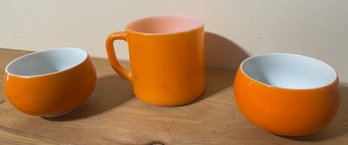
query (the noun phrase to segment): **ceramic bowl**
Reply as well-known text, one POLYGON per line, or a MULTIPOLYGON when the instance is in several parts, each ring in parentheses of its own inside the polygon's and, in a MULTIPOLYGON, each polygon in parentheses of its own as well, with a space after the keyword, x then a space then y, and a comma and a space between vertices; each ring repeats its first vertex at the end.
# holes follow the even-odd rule
POLYGON ((310 57, 300 55, 284 53, 274 53, 251 57, 243 61, 240 66, 235 77, 234 86, 234 92, 236 101, 239 108, 246 118, 257 126, 275 134, 289 136, 296 136, 307 135, 315 132, 328 125, 330 121, 334 118, 337 112, 340 98, 339 91, 339 82, 338 77, 334 69, 326 63, 310 57))
POLYGON ((12 61, 6 66, 3 80, 5 93, 8 99, 15 108, 26 114, 50 117, 54 117, 62 115, 76 108, 88 98, 94 90, 96 82, 96 71, 87 53, 81 49, 75 48, 57 48, 31 53, 20 57, 12 61))

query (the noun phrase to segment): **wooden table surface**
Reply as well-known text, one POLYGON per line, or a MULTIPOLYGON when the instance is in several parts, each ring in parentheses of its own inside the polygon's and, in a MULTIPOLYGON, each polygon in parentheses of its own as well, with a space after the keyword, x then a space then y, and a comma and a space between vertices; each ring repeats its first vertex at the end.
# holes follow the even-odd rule
MULTIPOLYGON (((290 144, 348 144, 348 108, 347 104, 348 90, 348 84, 342 84, 342 98, 339 112, 335 119, 329 126, 317 133, 308 136, 300 137, 283 137, 272 134, 256 127, 246 120, 239 111, 234 101, 232 88, 234 72, 231 71, 208 69, 206 79, 207 84, 205 93, 200 99, 191 104, 179 107, 160 107, 147 104, 134 97, 130 83, 116 74, 111 68, 106 59, 94 58, 93 61, 98 73, 97 85, 93 94, 87 102, 73 112, 61 118, 47 119, 41 117, 26 115, 14 109, 6 98, 3 89, 1 76, 0 83, 0 145, 21 144, 68 144, 95 145, 122 144, 141 145, 154 144, 158 145, 165 144, 174 144, 185 145, 200 144, 198 145, 211 144, 231 145, 238 144, 248 144, 252 145, 259 144, 271 145, 290 144)), ((0 74, 2 75, 6 64, 15 58, 29 52, 25 51, 0 49, 0 74)), ((121 62, 122 65, 129 69, 128 62, 121 62)))

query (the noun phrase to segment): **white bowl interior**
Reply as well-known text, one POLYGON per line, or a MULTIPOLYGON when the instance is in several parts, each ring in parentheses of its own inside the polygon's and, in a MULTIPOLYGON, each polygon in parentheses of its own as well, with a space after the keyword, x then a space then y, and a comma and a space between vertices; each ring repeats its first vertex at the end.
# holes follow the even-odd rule
POLYGON ((242 62, 241 67, 243 72, 253 79, 265 84, 275 87, 285 88, 290 89, 306 89, 322 87, 332 83, 336 80, 337 76, 336 72, 332 67, 325 63, 316 59, 309 57, 294 54, 282 53, 276 53, 272 54, 268 54, 259 56, 252 57, 242 62))
POLYGON ((83 62, 88 56, 86 52, 80 49, 76 48, 56 48, 32 53, 22 56, 14 60, 7 65, 6 70, 8 73, 19 76, 32 76, 43 75, 57 72, 69 69, 83 62))

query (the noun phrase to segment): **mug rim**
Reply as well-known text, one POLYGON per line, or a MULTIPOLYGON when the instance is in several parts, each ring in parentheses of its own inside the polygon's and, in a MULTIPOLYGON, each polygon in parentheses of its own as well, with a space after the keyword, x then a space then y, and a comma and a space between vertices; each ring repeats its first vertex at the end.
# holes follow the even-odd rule
POLYGON ((239 69, 242 73, 245 76, 249 79, 255 82, 261 84, 259 85, 265 86, 270 88, 274 88, 286 90, 311 90, 324 88, 332 85, 339 81, 339 78, 337 73, 333 67, 325 62, 315 58, 299 54, 289 53, 266 53, 268 54, 263 54, 252 56, 242 61, 239 67, 239 69), (274 56, 278 56, 282 55, 287 56, 292 56, 305 58, 310 59, 327 66, 330 69, 335 73, 334 79, 331 81, 322 85, 316 87, 302 88, 296 88, 284 87, 268 84, 261 81, 255 79, 249 75, 244 71, 243 67, 245 64, 246 63, 252 59, 255 59, 261 57, 274 56))
POLYGON ((47 76, 53 75, 68 71, 80 65, 87 60, 89 56, 87 52, 80 48, 68 47, 60 47, 58 48, 51 48, 39 51, 37 51, 20 56, 16 58, 7 64, 5 68, 5 72, 9 75, 7 76, 12 76, 20 78, 35 78, 47 76), (11 65, 15 65, 13 63, 32 56, 32 55, 36 55, 42 53, 51 53, 54 51, 58 51, 60 50, 78 50, 80 55, 81 54, 84 58, 80 61, 78 62, 73 64, 72 66, 59 70, 53 72, 37 74, 35 75, 23 75, 11 73, 8 69, 11 65))
POLYGON ((174 34, 185 33, 199 29, 203 27, 203 29, 205 24, 202 20, 186 16, 176 15, 160 15, 158 16, 151 16, 134 20, 126 25, 126 31, 131 32, 136 34, 152 36, 155 35, 170 35, 174 34), (153 19, 154 18, 177 18, 190 20, 198 23, 200 24, 192 28, 186 29, 188 30, 183 30, 172 32, 168 32, 152 33, 142 32, 134 30, 130 28, 131 25, 136 23, 142 21, 149 19, 153 19))

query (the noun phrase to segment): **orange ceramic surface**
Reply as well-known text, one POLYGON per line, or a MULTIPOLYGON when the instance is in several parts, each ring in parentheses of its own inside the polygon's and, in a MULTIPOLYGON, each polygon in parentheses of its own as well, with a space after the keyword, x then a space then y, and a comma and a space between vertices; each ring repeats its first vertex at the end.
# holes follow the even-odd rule
POLYGON ((186 104, 199 97, 203 92, 205 85, 204 27, 203 23, 193 19, 177 16, 159 16, 157 17, 152 17, 139 20, 127 25, 125 32, 117 32, 110 35, 107 40, 106 44, 109 60, 113 67, 119 74, 132 82, 135 94, 139 98, 144 101, 152 104, 164 106, 176 106, 186 104), (128 43, 130 58, 131 70, 128 74, 118 63, 114 52, 113 41, 118 39, 124 40, 128 43))
POLYGON ((47 116, 52 116, 66 112, 71 110, 77 107, 82 103, 90 96, 94 89, 96 82, 96 72, 88 55, 85 60, 81 63, 71 68, 62 71, 45 74, 31 76, 15 75, 10 73, 6 70, 4 74, 4 87, 6 95, 13 106, 18 109, 24 113, 32 115, 47 116))
POLYGON ((279 135, 294 136, 306 135, 315 132, 329 124, 329 123, 334 117, 337 112, 339 104, 339 83, 338 78, 331 83, 322 87, 306 89, 293 89, 277 87, 265 84, 250 77, 239 66, 234 83, 234 91, 237 104, 240 110, 246 118, 256 125, 268 131, 279 135))

